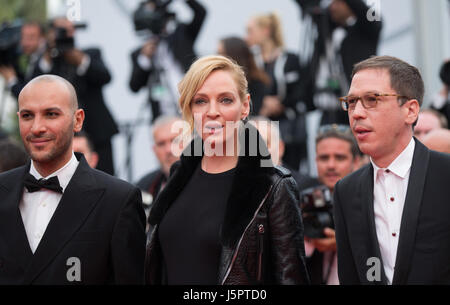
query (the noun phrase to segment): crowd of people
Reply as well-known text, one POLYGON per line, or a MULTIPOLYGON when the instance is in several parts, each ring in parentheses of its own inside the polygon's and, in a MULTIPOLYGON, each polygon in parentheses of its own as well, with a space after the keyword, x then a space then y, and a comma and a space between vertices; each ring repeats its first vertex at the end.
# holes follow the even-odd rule
POLYGON ((0 65, 0 74, 17 101, 20 143, 0 130, 0 284, 166 284, 170 285, 353 284, 450 284, 450 234, 447 179, 450 175, 449 85, 450 62, 444 62, 439 72, 444 88, 432 99, 430 108, 423 109, 425 85, 417 68, 393 56, 376 56, 383 21, 369 21, 366 17, 368 7, 363 0, 334 0, 325 8, 306 0, 296 0, 303 17, 308 15, 318 28, 313 51, 305 65, 297 53, 285 49, 281 19, 274 13, 253 16, 248 20, 246 37, 226 36, 217 42, 217 53, 198 57, 193 48, 208 12, 199 0, 185 0, 194 15, 190 23, 179 23, 167 7, 169 1, 144 1, 134 15, 135 28, 153 32, 150 38, 131 54, 130 91, 147 90, 151 114, 152 150, 158 161, 157 169, 138 180, 125 182, 115 177, 111 138, 120 131, 105 102, 102 88, 112 80, 99 48, 79 49, 74 42, 77 25, 64 18, 53 18, 46 29, 37 22, 22 24, 19 51, 10 63, 0 65), (308 160, 306 114, 315 109, 322 114, 315 140, 316 178, 300 168, 308 160), (68 276, 73 257, 82 262, 81 267, 68 276), (379 268, 371 269, 374 258, 379 268))

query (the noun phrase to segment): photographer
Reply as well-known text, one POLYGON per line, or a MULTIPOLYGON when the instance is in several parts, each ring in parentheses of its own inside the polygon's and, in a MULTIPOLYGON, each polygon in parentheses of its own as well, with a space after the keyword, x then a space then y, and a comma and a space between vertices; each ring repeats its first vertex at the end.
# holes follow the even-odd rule
POLYGON ((149 89, 149 101, 152 112, 152 122, 161 114, 168 115, 178 115, 177 105, 178 97, 177 85, 189 67, 196 57, 193 47, 196 39, 200 31, 206 15, 206 9, 196 0, 185 0, 186 4, 192 9, 194 16, 191 22, 187 24, 177 22, 175 14, 167 11, 167 7, 171 0, 150 0, 142 3, 134 15, 135 31, 149 30, 152 34, 151 38, 141 47, 133 52, 131 56, 132 62, 132 72, 129 84, 132 91, 137 92, 144 87, 149 89))
POLYGON ((333 125, 322 126, 316 139, 316 162, 319 180, 323 185, 319 187, 313 188, 306 190, 301 193, 301 204, 303 213, 305 230, 305 248, 307 259, 307 266, 310 273, 311 282, 314 284, 339 284, 337 270, 336 241, 333 220, 331 199, 335 184, 342 178, 357 169, 360 157, 358 148, 355 140, 348 126, 344 125, 333 125), (313 208, 306 207, 305 198, 315 198, 312 201, 316 200, 326 204, 327 209, 321 208, 315 202, 313 208), (313 227, 314 222, 308 221, 306 213, 310 213, 321 224, 328 227, 320 227, 318 232, 317 226, 313 227), (315 238, 317 233, 321 234, 320 230, 322 230, 322 238, 315 238))
POLYGON ((34 76, 45 74, 54 74, 62 77, 69 81, 76 89, 80 105, 84 110, 85 114, 84 129, 91 137, 95 150, 99 156, 99 163, 96 168, 114 176, 114 170, 111 143, 112 136, 118 132, 117 126, 105 103, 102 91, 104 85, 108 84, 111 80, 111 76, 109 71, 103 62, 100 50, 96 48, 81 50, 75 47, 74 35, 76 27, 86 27, 83 25, 76 26, 65 18, 56 18, 51 22, 47 37, 48 44, 47 49, 39 61, 34 72, 34 76))
POLYGON ((38 60, 45 50, 45 41, 43 28, 38 22, 27 22, 20 27, 18 26, 13 26, 9 28, 4 28, 2 32, 5 35, 6 44, 10 46, 8 50, 2 50, 2 54, 0 60, 0 73, 5 80, 7 87, 12 93, 17 98, 21 89, 22 89, 28 80, 30 80, 35 66, 38 60), (20 32, 20 37, 16 37, 15 31, 20 32))
MULTIPOLYGON (((308 41, 313 44, 313 50, 309 59, 303 68, 304 74, 309 77, 303 81, 303 97, 309 106, 322 111, 321 125, 336 123, 341 124, 348 124, 348 118, 346 113, 340 109, 337 98, 346 94, 349 88, 351 72, 354 64, 373 55, 376 55, 382 24, 379 16, 370 16, 370 9, 363 0, 334 0, 330 1, 310 0, 295 0, 301 8, 304 21, 309 22, 311 27, 316 28, 318 34, 314 37, 305 35, 303 44, 307 49, 308 41)), ((312 29, 309 33, 315 33, 312 29)))
POLYGON ((450 59, 442 64, 439 75, 443 85, 442 89, 436 94, 431 102, 431 108, 437 110, 443 114, 447 118, 447 122, 450 122, 450 89, 449 91, 450 85, 450 59))

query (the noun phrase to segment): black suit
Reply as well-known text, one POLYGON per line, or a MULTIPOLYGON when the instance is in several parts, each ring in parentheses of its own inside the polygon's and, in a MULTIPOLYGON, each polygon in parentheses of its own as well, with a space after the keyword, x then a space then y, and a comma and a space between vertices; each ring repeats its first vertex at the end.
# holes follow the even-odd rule
POLYGON ((81 154, 76 154, 80 162, 61 199, 34 254, 31 251, 19 209, 19 205, 24 189, 22 181, 25 174, 29 172, 30 164, 23 166, 0 175, 0 284, 142 284, 144 279, 145 237, 145 219, 141 204, 140 191, 129 184, 97 170, 90 168, 81 154), (72 257, 79 258, 81 265, 81 282, 69 282, 66 275, 71 265, 67 265, 67 260, 72 257))
MULTIPOLYGON (((416 144, 410 173, 408 186, 401 223, 397 254, 393 279, 393 284, 450 284, 450 190, 449 186, 450 176, 450 155, 429 150, 416 139, 416 144)), ((369 164, 338 182, 335 188, 334 197, 339 279, 341 284, 386 284, 387 280, 384 271, 375 226, 373 193, 374 185, 373 166, 369 164), (381 263, 381 282, 372 282, 367 279, 367 272, 375 264, 366 262, 371 256, 379 259, 381 263)))
MULTIPOLYGON (((80 107, 84 109, 85 113, 85 118, 83 130, 87 132, 95 147, 96 152, 99 154, 99 163, 96 167, 114 176, 114 169, 111 148, 111 139, 114 134, 118 133, 118 129, 116 123, 106 105, 102 91, 103 87, 111 81, 111 76, 109 71, 103 62, 100 50, 95 48, 82 50, 86 54, 90 57, 90 64, 84 75, 78 75, 76 71, 77 67, 62 61, 53 62, 53 68, 48 72, 62 77, 67 80, 75 87, 80 107)), ((35 77, 44 73, 37 64, 34 73, 35 77)))

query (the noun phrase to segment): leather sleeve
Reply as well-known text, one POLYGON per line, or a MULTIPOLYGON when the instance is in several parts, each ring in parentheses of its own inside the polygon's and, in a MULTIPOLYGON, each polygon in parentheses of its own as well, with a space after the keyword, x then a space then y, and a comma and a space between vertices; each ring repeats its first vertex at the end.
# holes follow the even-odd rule
POLYGON ((273 200, 270 206, 268 215, 269 219, 270 242, 272 262, 276 284, 288 284, 292 285, 299 284, 309 284, 309 280, 306 269, 303 233, 303 226, 299 204, 299 197, 297 187, 294 179, 291 176, 282 178, 278 184, 274 186, 275 188, 271 200, 273 200))

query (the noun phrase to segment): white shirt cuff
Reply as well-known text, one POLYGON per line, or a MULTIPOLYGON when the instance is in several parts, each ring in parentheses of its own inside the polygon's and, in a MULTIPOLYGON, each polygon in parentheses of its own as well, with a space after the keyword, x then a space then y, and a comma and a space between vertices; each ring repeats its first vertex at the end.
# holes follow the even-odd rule
POLYGON ((137 62, 140 68, 146 71, 150 70, 151 66, 151 59, 146 56, 142 54, 139 54, 137 58, 137 62))
POLYGON ((12 77, 9 81, 8 80, 7 87, 10 89, 19 82, 18 81, 18 80, 16 76, 12 77))
POLYGON ((77 73, 80 77, 81 76, 85 75, 90 65, 91 61, 90 56, 86 54, 84 54, 81 64, 77 67, 77 73))
POLYGON ((42 71, 42 72, 46 73, 50 72, 50 69, 51 71, 53 65, 47 61, 43 58, 41 58, 39 62, 39 67, 42 71))

